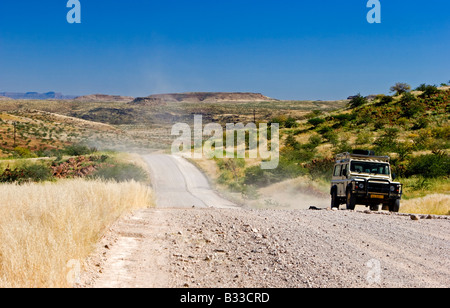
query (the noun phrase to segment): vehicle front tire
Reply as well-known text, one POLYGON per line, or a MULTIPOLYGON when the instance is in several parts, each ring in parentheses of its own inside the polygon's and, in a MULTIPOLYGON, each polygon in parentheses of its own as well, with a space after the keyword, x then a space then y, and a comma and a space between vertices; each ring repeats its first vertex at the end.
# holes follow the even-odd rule
POLYGON ((356 202, 355 197, 349 189, 347 192, 346 206, 347 210, 354 210, 356 205, 356 202))
POLYGON ((392 201, 390 205, 389 206, 389 211, 391 212, 398 213, 400 210, 400 199, 398 199, 393 201, 392 201))
POLYGON ((340 203, 339 198, 337 196, 337 191, 336 193, 335 189, 331 195, 331 208, 335 208, 339 209, 340 203))

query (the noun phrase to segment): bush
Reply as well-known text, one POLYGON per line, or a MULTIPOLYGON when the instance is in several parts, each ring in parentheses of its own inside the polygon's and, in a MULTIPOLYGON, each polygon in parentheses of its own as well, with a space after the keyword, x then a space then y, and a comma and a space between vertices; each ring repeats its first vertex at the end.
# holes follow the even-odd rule
POLYGON ((49 181, 53 179, 53 177, 51 169, 47 166, 43 164, 31 164, 33 165, 26 166, 25 169, 29 179, 34 182, 40 182, 49 181))
POLYGON ((425 109, 425 106, 422 101, 417 99, 413 94, 409 93, 404 93, 401 99, 400 100, 400 104, 402 108, 403 116, 407 118, 411 118, 417 115, 417 114, 424 113, 425 109))
POLYGON ((368 102, 367 98, 363 97, 359 92, 357 95, 353 97, 349 103, 349 106, 352 108, 356 108, 364 105, 368 103, 368 102))
POLYGON ((412 102, 416 101, 417 99, 415 95, 411 93, 407 92, 408 93, 404 93, 400 99, 400 103, 402 107, 406 107, 412 102))
POLYGON ((396 152, 398 144, 397 138, 398 138, 399 133, 399 129, 395 128, 387 128, 384 134, 378 138, 375 142, 376 147, 375 148, 376 152, 380 154, 388 154, 392 152, 396 152))
POLYGON ((329 181, 331 178, 335 161, 335 159, 331 158, 326 158, 324 159, 320 159, 314 160, 310 163, 305 166, 308 170, 313 180, 322 179, 329 181))
POLYGON ((407 107, 409 108, 404 108, 403 112, 403 116, 410 118, 414 117, 425 112, 425 107, 421 102, 417 101, 413 102, 407 107))
POLYGON ((14 169, 6 168, 0 175, 0 183, 17 183, 21 184, 29 182, 41 182, 48 181, 53 179, 52 171, 49 167, 43 164, 24 164, 26 165, 19 166, 14 169))
POLYGON ((295 178, 302 175, 306 174, 307 172, 304 168, 293 161, 288 160, 285 158, 281 157, 278 168, 271 170, 263 170, 260 166, 256 166, 250 167, 245 170, 245 175, 244 184, 249 185, 253 185, 258 187, 262 187, 266 186, 289 179, 295 178))
POLYGON ((97 178, 107 180, 114 180, 117 182, 124 182, 132 180, 139 182, 149 182, 149 177, 145 170, 138 166, 134 164, 128 163, 117 163, 113 165, 107 164, 100 166, 98 170, 92 174, 91 178, 97 178))
POLYGON ((313 118, 309 120, 308 119, 308 123, 315 127, 319 126, 321 124, 325 123, 326 121, 325 119, 319 118, 313 118))
POLYGON ((298 126, 297 120, 295 118, 288 116, 290 117, 288 117, 284 115, 281 115, 276 117, 271 120, 271 123, 279 123, 281 129, 282 128, 294 128, 298 126))
POLYGON ((405 173, 409 177, 415 175, 420 175, 426 178, 433 178, 447 176, 450 174, 450 155, 443 153, 439 154, 431 154, 418 156, 411 159, 409 164, 405 173))
POLYGON ((309 141, 307 145, 304 146, 307 146, 309 148, 314 149, 318 147, 322 142, 322 138, 321 136, 317 134, 314 134, 310 136, 309 141))
POLYGON ((63 149, 63 153, 70 156, 75 156, 88 155, 93 153, 97 151, 97 149, 86 146, 88 145, 79 144, 75 144, 73 145, 67 146, 63 149))
POLYGON ((328 131, 323 134, 323 138, 328 142, 335 146, 336 145, 337 145, 339 140, 338 135, 336 132, 332 131, 328 131))
MULTIPOLYGON (((333 125, 333 128, 339 128, 345 126, 350 122, 356 119, 360 114, 361 113, 358 112, 354 113, 346 114, 342 114, 334 115, 332 116, 334 120, 338 121, 338 124, 333 125)), ((369 118, 365 117, 364 121, 367 121, 368 119, 369 118)))
POLYGON ((425 117, 421 117, 415 122, 412 128, 412 130, 417 130, 425 128, 427 128, 430 123, 430 121, 429 119, 425 117))
POLYGON ((348 139, 344 138, 343 138, 334 146, 333 150, 333 154, 338 154, 348 152, 352 152, 353 148, 349 143, 348 139))
POLYGON ((323 113, 323 111, 319 110, 313 110, 313 111, 309 113, 304 117, 307 119, 315 118, 321 116, 323 113))
POLYGON ((394 100, 392 96, 384 95, 380 98, 379 104, 378 102, 377 106, 381 106, 386 105, 390 103, 394 100))
POLYGON ((368 131, 361 131, 357 136, 357 138, 355 142, 356 145, 363 145, 372 143, 373 138, 372 137, 372 133, 368 131))
POLYGON ((286 146, 291 148, 295 150, 296 150, 300 149, 301 145, 295 138, 295 137, 291 135, 287 135, 289 136, 286 138, 285 144, 286 146))
POLYGON ((288 118, 284 124, 284 127, 287 128, 294 128, 298 127, 298 123, 297 123, 295 118, 289 117, 288 118))
POLYGON ((450 140, 450 126, 443 126, 441 127, 437 127, 432 130, 432 134, 434 138, 438 138, 450 140))
POLYGON ((417 91, 422 91, 422 92, 426 90, 427 85, 424 83, 420 85, 414 90, 417 91))
POLYGON ((431 96, 435 94, 438 94, 440 91, 436 86, 432 85, 426 85, 424 88, 423 93, 421 95, 422 98, 426 98, 431 96))
POLYGON ((14 147, 14 152, 13 156, 21 158, 35 158, 38 156, 33 153, 29 149, 21 147, 16 147, 15 149, 14 147))
POLYGON ((220 170, 220 175, 217 181, 219 184, 226 185, 231 191, 238 192, 243 192, 244 173, 245 163, 245 159, 221 159, 217 161, 217 165, 220 170))

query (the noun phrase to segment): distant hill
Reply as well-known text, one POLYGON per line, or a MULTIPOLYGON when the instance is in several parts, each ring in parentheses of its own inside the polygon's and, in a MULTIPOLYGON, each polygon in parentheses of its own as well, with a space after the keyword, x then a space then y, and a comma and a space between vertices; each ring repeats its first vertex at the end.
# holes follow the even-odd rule
POLYGON ((246 102, 269 101, 274 101, 274 99, 268 97, 258 93, 229 92, 190 92, 188 93, 182 93, 162 94, 152 95, 145 97, 137 98, 130 104, 149 104, 168 103, 173 102, 196 103, 225 102, 246 102))
POLYGON ((62 100, 75 98, 77 96, 63 95, 62 93, 56 92, 49 92, 45 93, 31 92, 22 93, 18 92, 0 92, 0 96, 7 97, 11 99, 33 99, 38 100, 55 99, 62 100))
POLYGON ((124 96, 113 95, 97 94, 94 94, 90 95, 76 97, 74 100, 76 101, 91 102, 130 102, 134 100, 134 97, 124 96))

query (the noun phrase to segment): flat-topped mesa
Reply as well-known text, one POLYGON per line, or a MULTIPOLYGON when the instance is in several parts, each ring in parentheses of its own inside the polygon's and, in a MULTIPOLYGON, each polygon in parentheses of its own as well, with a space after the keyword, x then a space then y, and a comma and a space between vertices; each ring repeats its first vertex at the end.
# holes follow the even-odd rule
POLYGON ((225 102, 248 102, 269 101, 273 101, 274 99, 268 97, 258 93, 232 92, 191 92, 187 93, 183 93, 161 94, 151 95, 147 97, 140 98, 136 98, 131 104, 156 104, 176 102, 193 103, 202 103, 225 102))
POLYGON ((76 97, 74 100, 76 101, 87 102, 130 102, 134 100, 134 97, 124 96, 115 95, 95 94, 91 94, 93 95, 88 95, 76 97))

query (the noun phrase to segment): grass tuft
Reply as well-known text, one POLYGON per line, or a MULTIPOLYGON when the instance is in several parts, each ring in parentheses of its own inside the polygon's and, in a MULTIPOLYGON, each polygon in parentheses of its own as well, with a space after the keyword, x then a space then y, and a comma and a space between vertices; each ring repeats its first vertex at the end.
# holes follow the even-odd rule
POLYGON ((58 287, 71 287, 67 278, 70 260, 78 260, 82 263, 92 250, 107 228, 122 215, 134 209, 152 207, 152 194, 148 186, 133 181, 120 183, 97 180, 91 181, 76 179, 43 184, 31 183, 22 185, 10 184, 0 184, 0 207, 0 287, 16 287, 35 288, 58 287))

